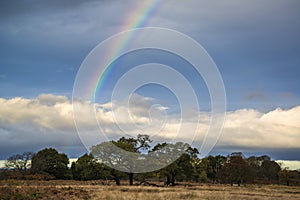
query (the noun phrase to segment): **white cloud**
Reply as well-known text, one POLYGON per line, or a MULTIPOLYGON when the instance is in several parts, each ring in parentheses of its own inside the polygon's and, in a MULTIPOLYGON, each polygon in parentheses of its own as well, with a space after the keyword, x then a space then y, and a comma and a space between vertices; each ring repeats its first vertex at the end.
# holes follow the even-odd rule
POLYGON ((276 162, 280 164, 283 169, 286 168, 290 170, 300 170, 300 161, 288 160, 276 160, 276 162))
MULTIPOLYGON (((57 96, 50 94, 43 94, 34 99, 19 98, 6 99, 0 98, 0 149, 5 148, 15 148, 18 146, 28 146, 39 143, 56 143, 60 144, 64 141, 68 141, 66 145, 71 145, 77 140, 73 118, 73 109, 72 102, 64 96, 57 96)), ((190 142, 193 137, 193 129, 199 119, 199 125, 197 131, 200 140, 203 139, 205 134, 209 127, 210 117, 209 113, 201 112, 199 118, 189 119, 183 123, 178 115, 169 115, 165 112, 166 106, 152 106, 151 104, 153 99, 141 96, 135 94, 128 110, 127 104, 123 104, 117 102, 100 105, 96 105, 96 117, 109 137, 116 139, 125 134, 120 129, 125 130, 128 135, 136 135, 140 133, 147 133, 160 140, 172 141, 177 136, 178 140, 190 142), (186 133, 176 135, 181 126, 186 133), (118 123, 116 126, 116 119, 118 123)), ((300 106, 298 106, 287 110, 283 110, 279 108, 266 113, 251 109, 245 109, 228 112, 222 135, 216 145, 223 148, 230 147, 259 148, 275 149, 278 148, 300 148, 300 106)), ((75 101, 76 107, 80 116, 78 123, 87 129, 96 130, 98 125, 93 123, 94 116, 90 116, 91 110, 94 112, 94 106, 86 102, 75 101)), ((97 137, 97 134, 91 137, 97 137)), ((91 141, 97 141, 92 138, 91 141)))
POLYGON ((51 106, 56 104, 57 103, 61 103, 68 102, 68 99, 64 96, 56 96, 52 94, 42 94, 37 97, 38 104, 39 103, 43 105, 46 105, 51 106))
POLYGON ((300 106, 298 106, 287 110, 283 110, 279 108, 275 110, 271 111, 267 113, 262 113, 256 110, 249 110, 245 109, 232 112, 228 113, 223 133, 220 139, 219 144, 223 146, 229 145, 236 146, 248 147, 253 148, 300 148, 300 106))

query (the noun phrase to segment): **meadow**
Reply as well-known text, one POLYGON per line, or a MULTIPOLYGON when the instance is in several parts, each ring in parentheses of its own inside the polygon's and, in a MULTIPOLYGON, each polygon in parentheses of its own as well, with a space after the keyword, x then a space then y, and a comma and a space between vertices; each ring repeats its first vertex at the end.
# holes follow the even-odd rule
POLYGON ((239 187, 235 185, 234 186, 218 184, 202 184, 180 183, 179 185, 172 187, 163 187, 162 185, 154 186, 142 186, 138 185, 130 186, 124 184, 123 186, 115 186, 113 183, 100 181, 64 181, 55 180, 47 181, 13 180, 6 180, 4 181, 0 181, 0 200, 13 199, 22 199, 26 200, 37 199, 48 199, 52 200, 65 199, 71 199, 75 200, 80 199, 91 199, 128 200, 138 199, 149 200, 163 200, 186 199, 196 200, 201 199, 231 199, 235 200, 240 199, 286 199, 293 200, 300 199, 300 186, 268 185, 249 185, 239 187))

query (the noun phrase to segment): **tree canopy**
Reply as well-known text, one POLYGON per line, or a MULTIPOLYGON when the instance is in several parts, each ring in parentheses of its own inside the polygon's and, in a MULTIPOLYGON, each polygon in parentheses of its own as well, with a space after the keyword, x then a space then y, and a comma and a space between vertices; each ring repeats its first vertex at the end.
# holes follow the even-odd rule
POLYGON ((34 155, 32 159, 31 170, 34 173, 39 173, 43 174, 44 173, 52 175, 56 178, 58 179, 62 179, 71 178, 70 173, 68 167, 69 160, 66 154, 60 153, 55 149, 53 148, 45 148, 34 155))
POLYGON ((71 168, 68 167, 69 159, 65 153, 59 153, 55 148, 46 148, 36 153, 26 152, 10 156, 5 162, 6 170, 0 171, 0 179, 7 178, 13 178, 30 179, 41 176, 59 179, 71 179, 84 181, 91 180, 114 180, 117 185, 121 185, 121 180, 129 180, 129 184, 133 185, 134 181, 138 181, 141 183, 150 181, 163 182, 167 185, 173 186, 182 181, 192 182, 223 183, 237 184, 262 183, 276 183, 290 185, 300 185, 300 171, 282 170, 279 164, 266 155, 246 157, 240 152, 235 152, 227 156, 219 155, 213 156, 211 155, 204 158, 199 157, 200 153, 197 149, 184 142, 169 143, 164 142, 156 144, 151 148, 151 138, 147 135, 139 135, 136 137, 121 137, 120 139, 95 145, 91 149, 91 153, 82 155, 77 161, 72 163, 71 168), (148 167, 145 163, 155 166, 151 170, 141 173, 134 174, 136 169, 142 169, 148 167), (154 168, 158 166, 164 166, 160 168, 154 168), (129 153, 122 154, 124 151, 129 153))
POLYGON ((16 154, 11 156, 6 160, 5 165, 6 168, 13 168, 23 172, 26 172, 29 167, 30 169, 31 165, 31 160, 34 154, 33 152, 25 152, 22 154, 16 154))

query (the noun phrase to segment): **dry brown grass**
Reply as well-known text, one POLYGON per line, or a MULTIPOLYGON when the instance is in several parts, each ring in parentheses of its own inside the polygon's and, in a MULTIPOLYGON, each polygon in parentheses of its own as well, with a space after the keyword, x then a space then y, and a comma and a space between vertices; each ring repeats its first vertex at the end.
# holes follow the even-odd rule
POLYGON ((92 199, 106 199, 115 200, 120 199, 125 200, 129 199, 158 200, 189 199, 194 200, 203 199, 221 199, 219 200, 228 199, 259 199, 296 199, 300 199, 300 187, 294 187, 276 186, 272 185, 268 186, 261 186, 253 185, 245 187, 241 187, 225 185, 200 185, 196 186, 186 187, 182 186, 170 187, 158 188, 146 186, 120 186, 122 187, 110 186, 97 188, 96 190, 91 191, 92 199))
POLYGON ((265 199, 292 199, 300 199, 300 187, 291 187, 275 185, 249 185, 246 187, 241 187, 225 185, 193 184, 174 186, 176 187, 163 187, 141 186, 116 186, 112 183, 109 185, 102 185, 103 181, 92 181, 88 182, 72 181, 16 181, 11 180, 7 181, 0 181, 0 200, 9 199, 90 199, 121 200, 131 200, 135 199, 152 200, 160 200, 189 199, 193 200, 204 199, 234 199, 258 199, 256 200, 265 199))
POLYGON ((16 186, 17 187, 9 186, 1 186, 0 189, 0 200, 33 200, 37 199, 48 200, 71 200, 90 199, 91 197, 88 192, 89 191, 79 188, 75 188, 70 186, 68 187, 63 187, 47 186, 49 187, 41 186, 22 186, 24 187, 16 186))

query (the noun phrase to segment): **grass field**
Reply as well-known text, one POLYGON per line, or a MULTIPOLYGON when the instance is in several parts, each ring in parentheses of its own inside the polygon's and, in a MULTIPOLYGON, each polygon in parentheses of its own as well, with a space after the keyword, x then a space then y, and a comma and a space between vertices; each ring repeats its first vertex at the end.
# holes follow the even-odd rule
POLYGON ((190 184, 180 185, 173 187, 134 186, 126 186, 102 185, 106 183, 100 181, 96 182, 62 181, 23 181, 10 180, 6 181, 0 181, 0 200, 13 199, 22 199, 26 200, 37 199, 50 199, 54 200, 63 199, 103 199, 118 200, 123 199, 130 200, 134 199, 153 200, 196 199, 240 199, 286 199, 293 200, 300 199, 300 187, 291 186, 267 185, 250 185, 243 187, 224 185, 200 184, 190 184))

